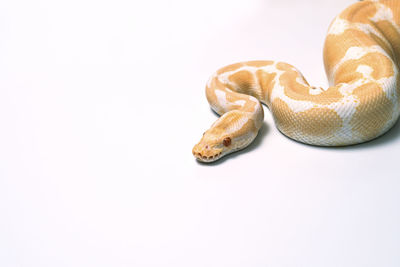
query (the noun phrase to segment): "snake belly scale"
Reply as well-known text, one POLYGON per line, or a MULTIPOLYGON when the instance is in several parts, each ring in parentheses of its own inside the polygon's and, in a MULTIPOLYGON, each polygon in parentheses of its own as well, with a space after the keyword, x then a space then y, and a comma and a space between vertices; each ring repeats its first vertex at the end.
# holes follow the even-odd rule
POLYGON ((244 148, 253 141, 262 125, 264 114, 262 103, 268 107, 280 132, 293 139, 303 143, 322 146, 344 146, 366 142, 379 136, 388 131, 396 122, 400 113, 400 76, 399 71, 400 49, 400 0, 383 0, 377 1, 367 0, 352 4, 337 16, 329 27, 323 50, 325 70, 331 87, 326 89, 310 86, 299 70, 287 63, 272 61, 252 61, 237 63, 221 68, 212 75, 206 85, 206 97, 212 109, 221 116, 203 135, 199 143, 194 146, 192 153, 199 161, 206 162, 216 161, 225 155, 244 148))

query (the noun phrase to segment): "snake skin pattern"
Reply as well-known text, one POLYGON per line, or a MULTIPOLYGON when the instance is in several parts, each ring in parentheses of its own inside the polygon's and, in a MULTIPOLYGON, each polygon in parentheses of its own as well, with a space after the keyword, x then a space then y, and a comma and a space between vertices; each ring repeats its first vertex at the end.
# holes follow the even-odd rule
POLYGON ((287 63, 271 61, 251 61, 233 64, 219 69, 209 80, 206 87, 206 97, 212 109, 221 116, 203 135, 199 143, 194 146, 192 153, 200 162, 212 162, 227 154, 244 148, 253 141, 262 125, 264 114, 261 102, 265 104, 272 113, 276 126, 284 135, 303 143, 322 146, 344 146, 366 142, 387 132, 396 122, 400 113, 400 76, 399 71, 400 49, 400 0, 387 0, 373 1, 369 0, 355 3, 346 9, 335 18, 329 28, 324 47, 324 64, 330 87, 326 89, 310 86, 299 71, 287 63))

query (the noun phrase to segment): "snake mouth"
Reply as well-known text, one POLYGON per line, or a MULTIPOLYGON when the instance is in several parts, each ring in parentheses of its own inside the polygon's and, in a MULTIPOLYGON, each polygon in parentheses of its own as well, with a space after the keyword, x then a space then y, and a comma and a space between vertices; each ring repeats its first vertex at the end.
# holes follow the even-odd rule
POLYGON ((194 155, 196 159, 202 162, 212 162, 217 160, 221 157, 222 153, 223 152, 220 152, 216 154, 208 156, 204 155, 200 152, 197 152, 193 151, 193 155, 194 155))

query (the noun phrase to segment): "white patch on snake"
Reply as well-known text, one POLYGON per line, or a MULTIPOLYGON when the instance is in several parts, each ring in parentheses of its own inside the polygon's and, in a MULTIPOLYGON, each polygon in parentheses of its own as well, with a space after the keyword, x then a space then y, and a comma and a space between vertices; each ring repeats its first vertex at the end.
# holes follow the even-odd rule
MULTIPOLYGON (((396 87, 397 89, 400 85, 400 84, 397 84, 397 80, 396 78, 398 74, 398 70, 393 63, 394 76, 379 79, 377 82, 381 87, 385 93, 386 97, 390 100, 393 105, 394 114, 391 118, 396 120, 400 112, 400 109, 398 99, 400 97, 397 93, 396 87)), ((390 124, 392 123, 391 120, 387 123, 390 124)))
POLYGON ((276 67, 277 62, 274 62, 274 64, 269 65, 259 68, 261 69, 265 72, 270 73, 277 73, 278 71, 276 67))
POLYGON ((369 24, 359 23, 353 23, 351 27, 349 28, 354 29, 356 29, 361 31, 367 34, 370 34, 372 32, 375 34, 380 36, 381 38, 382 36, 382 34, 380 33, 374 28, 369 24))
POLYGON ((372 52, 376 52, 378 51, 380 52, 382 48, 379 46, 364 47, 360 46, 353 46, 355 47, 351 47, 347 50, 345 55, 341 60, 340 64, 343 62, 350 60, 359 59, 365 55, 372 52))
POLYGON ((359 65, 356 70, 356 72, 362 73, 361 74, 365 77, 363 78, 372 79, 371 75, 373 71, 373 70, 370 66, 366 65, 359 65))
POLYGON ((323 91, 324 93, 324 89, 320 87, 315 87, 311 86, 309 89, 309 94, 312 95, 318 95, 322 93, 323 91))
MULTIPOLYGON (((303 76, 299 77, 296 77, 296 82, 304 86, 308 87, 310 85, 307 85, 303 76)), ((294 69, 294 71, 296 71, 300 73, 298 70, 294 69)))
POLYGON ((360 86, 364 84, 365 84, 371 80, 363 79, 359 79, 351 83, 347 83, 341 84, 341 85, 338 89, 340 93, 344 96, 347 96, 353 93, 354 89, 355 89, 360 86))
POLYGON ((333 22, 330 27, 328 31, 328 34, 338 35, 343 33, 349 26, 349 22, 347 20, 337 17, 333 22))
POLYGON ((213 74, 209 79, 207 82, 207 87, 211 88, 213 79, 216 77, 216 74, 213 74))
POLYGON ((353 115, 356 111, 356 107, 360 104, 356 96, 350 94, 346 96, 339 102, 330 104, 328 107, 334 110, 339 115, 342 120, 342 128, 335 133, 335 138, 341 142, 346 143, 350 142, 355 139, 352 133, 352 127, 350 124, 353 115))
POLYGON ((232 145, 233 143, 234 147, 233 149, 242 148, 246 146, 252 142, 257 135, 257 132, 250 131, 245 134, 237 137, 232 140, 232 145))
POLYGON ((393 112, 391 117, 386 124, 381 130, 380 134, 382 134, 391 128, 396 122, 397 121, 400 114, 400 108, 398 100, 399 96, 397 93, 396 89, 400 86, 397 82, 396 76, 397 77, 399 71, 398 70, 393 63, 394 73, 394 75, 390 77, 384 78, 377 80, 378 84, 380 84, 381 87, 385 93, 386 96, 393 105, 393 112))
POLYGON ((226 93, 224 91, 216 89, 215 92, 215 94, 217 98, 218 102, 220 106, 223 110, 227 110, 228 106, 228 103, 226 97, 226 93))
POLYGON ((392 11, 388 7, 384 5, 379 3, 380 4, 376 4, 379 6, 378 10, 373 17, 372 17, 369 19, 373 21, 376 22, 383 20, 393 20, 393 15, 392 11))
POLYGON ((259 103, 258 99, 252 96, 249 96, 249 100, 255 102, 255 103, 259 103))
POLYGON ((236 122, 229 125, 228 126, 225 130, 226 133, 229 134, 230 134, 240 129, 246 124, 249 119, 249 118, 245 116, 241 116, 236 122))
POLYGON ((234 103, 243 107, 245 105, 246 101, 244 100, 238 100, 234 102, 234 103))
POLYGON ((334 78, 336 72, 340 66, 344 63, 349 60, 354 60, 359 59, 367 54, 372 52, 376 52, 385 54, 383 49, 380 46, 377 45, 368 47, 363 47, 357 46, 351 47, 347 50, 345 55, 333 69, 330 74, 328 78, 330 84, 333 84, 333 76, 334 78))

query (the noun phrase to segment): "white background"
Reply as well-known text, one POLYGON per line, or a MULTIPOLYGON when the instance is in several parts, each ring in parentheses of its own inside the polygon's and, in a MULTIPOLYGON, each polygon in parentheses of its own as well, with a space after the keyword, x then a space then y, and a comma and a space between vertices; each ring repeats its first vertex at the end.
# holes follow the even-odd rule
POLYGON ((399 173, 400 129, 399 123, 385 136, 366 144, 344 148, 321 148, 304 145, 290 140, 278 132, 267 109, 265 123, 255 143, 243 151, 227 157, 215 164, 203 165, 194 160, 190 150, 217 117, 210 109, 204 95, 205 82, 215 69, 234 62, 257 59, 269 59, 289 62, 301 70, 312 85, 327 86, 322 60, 322 47, 327 28, 333 17, 354 1, 346 0, 264 1, 260 0, 144 1, 112 0, 103 1, 85 0, 56 1, 2 0, 0 4, 0 267, 127 266, 215 267, 234 266, 259 267, 290 266, 400 266, 400 177, 399 173))

